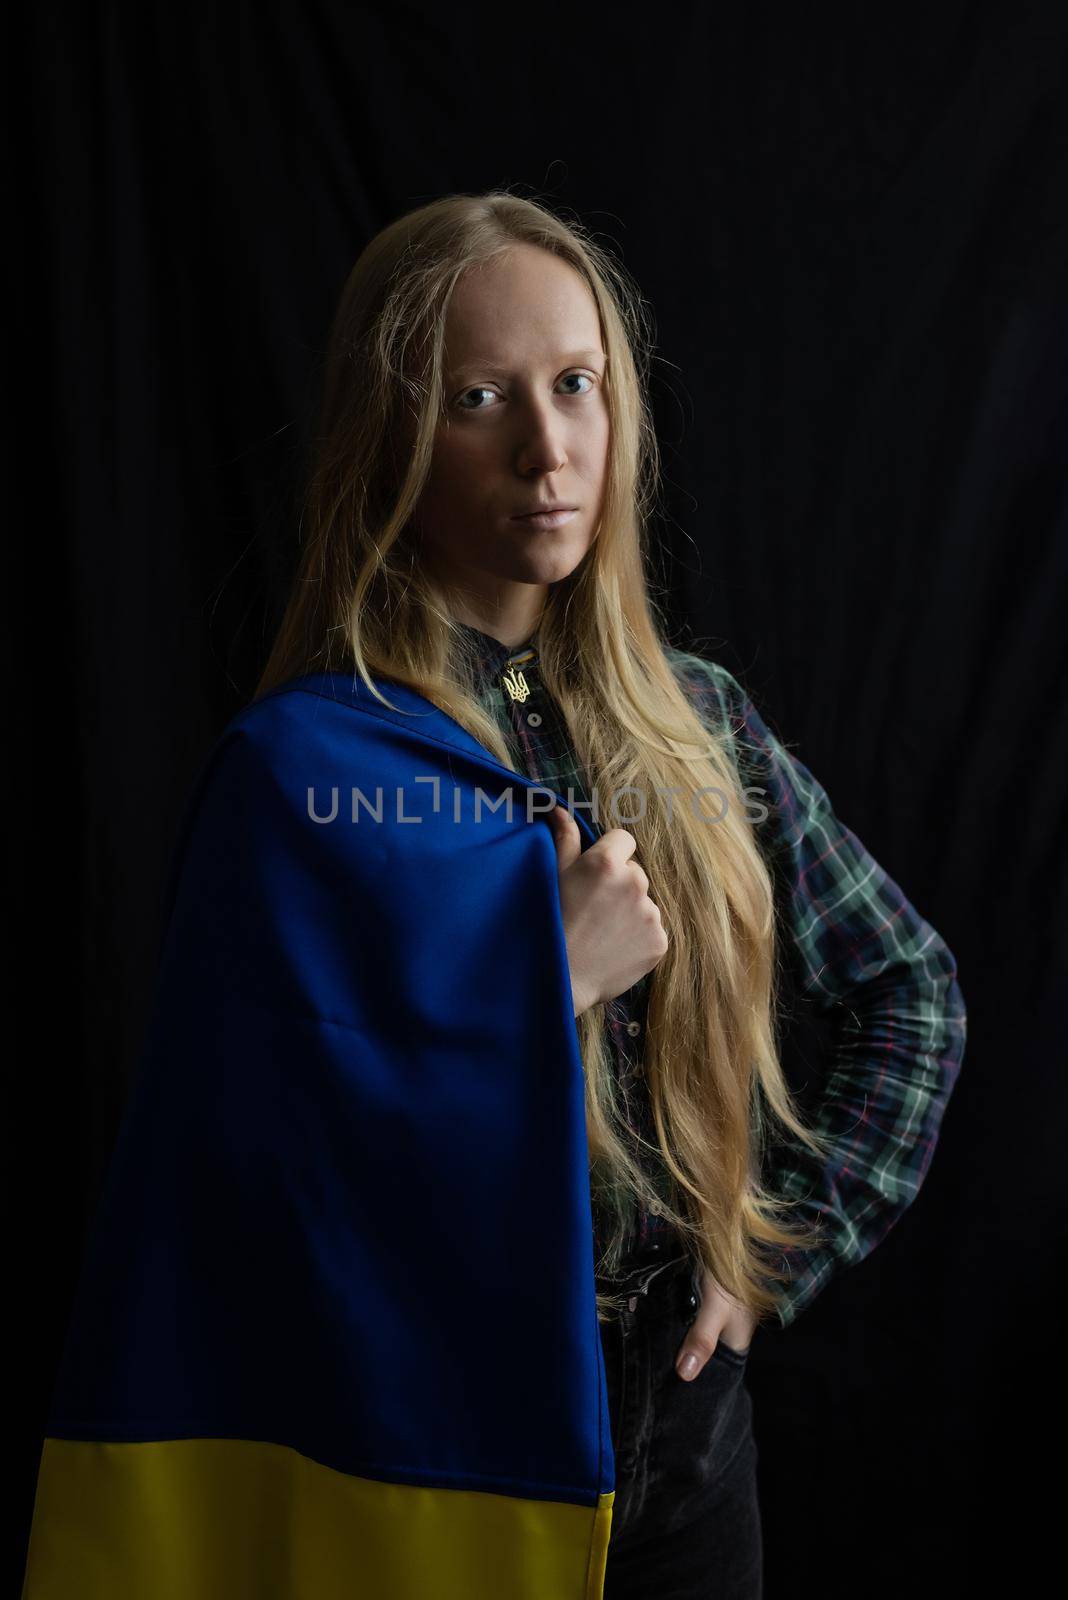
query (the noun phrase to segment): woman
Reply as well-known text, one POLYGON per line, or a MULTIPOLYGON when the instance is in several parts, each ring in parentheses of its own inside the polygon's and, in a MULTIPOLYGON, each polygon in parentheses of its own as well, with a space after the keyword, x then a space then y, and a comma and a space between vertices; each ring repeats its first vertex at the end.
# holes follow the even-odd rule
MULTIPOLYGON (((289 689, 351 682, 370 709, 426 704, 445 714, 430 730, 464 729, 459 745, 569 801, 550 810, 559 916, 581 1061, 599 1323, 614 1456, 614 1501, 608 1550, 582 1555, 586 1596, 644 1595, 666 1584, 677 1594, 760 1595, 760 1515, 745 1359, 761 1319, 788 1325, 836 1271, 866 1256, 918 1192, 963 1052, 965 1016, 951 952, 833 812, 823 789, 772 733, 738 683, 719 664, 670 647, 646 585, 645 522, 655 494, 656 446, 643 385, 649 358, 641 303, 620 268, 583 232, 532 201, 501 192, 444 198, 397 220, 368 244, 346 284, 331 335, 323 410, 305 507, 299 571, 252 709, 296 704, 307 721, 318 703, 289 689), (810 1127, 801 1116, 784 1079, 776 1044, 783 978, 847 1019, 810 1127)), ((579 1592, 511 1566, 501 1589, 511 1595, 579 1592)), ((213 854, 212 883, 226 870, 230 846, 213 854)))
POLYGON ((737 683, 718 664, 666 647, 647 587, 642 536, 654 489, 656 448, 641 380, 649 364, 640 305, 617 266, 580 231, 527 199, 502 193, 443 199, 401 219, 369 245, 347 285, 334 327, 319 450, 305 521, 307 544, 295 592, 258 692, 310 667, 355 663, 422 690, 506 763, 588 803, 622 796, 598 846, 581 855, 574 820, 555 810, 562 911, 585 1062, 602 1308, 622 1315, 605 1333, 619 1472, 605 1594, 646 1594, 645 1582, 692 1573, 693 1593, 758 1594, 760 1563, 754 1455, 741 1367, 762 1316, 787 1326, 838 1267, 865 1257, 917 1192, 962 1055, 966 1019, 951 952, 833 813, 822 788, 773 736, 737 683), (777 958, 821 1005, 848 1007, 852 1019, 814 1129, 801 1123, 776 1058, 773 979, 777 958), (702 811, 634 802, 673 789, 712 788, 729 799, 721 822, 715 798, 702 811), (394 432, 402 439, 393 477, 382 483, 380 455, 394 432), (773 1121, 789 1152, 763 1171, 773 1121))

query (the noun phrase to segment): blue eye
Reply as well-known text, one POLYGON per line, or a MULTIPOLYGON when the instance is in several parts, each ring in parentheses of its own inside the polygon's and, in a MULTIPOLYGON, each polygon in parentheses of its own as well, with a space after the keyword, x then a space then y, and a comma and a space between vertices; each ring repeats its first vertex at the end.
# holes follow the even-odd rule
MULTIPOLYGON (((561 382, 571 379, 584 379, 592 385, 596 382, 589 374, 582 372, 574 372, 565 375, 561 382)), ((462 401, 472 394, 489 393, 495 392, 487 387, 478 385, 464 392, 460 399, 462 401)), ((458 402, 459 408, 474 411, 492 408, 484 406, 467 406, 458 402)), ((574 397, 590 391, 571 391, 574 397)))
POLYGON ((567 374, 566 373, 564 381, 569 378, 587 379, 592 385, 593 381, 588 374, 579 372, 567 374))
MULTIPOLYGON (((461 400, 466 399, 470 394, 489 393, 492 392, 482 386, 476 386, 466 391, 461 400)), ((469 407, 461 405, 461 409, 470 409, 474 410, 487 408, 483 407, 469 407)))

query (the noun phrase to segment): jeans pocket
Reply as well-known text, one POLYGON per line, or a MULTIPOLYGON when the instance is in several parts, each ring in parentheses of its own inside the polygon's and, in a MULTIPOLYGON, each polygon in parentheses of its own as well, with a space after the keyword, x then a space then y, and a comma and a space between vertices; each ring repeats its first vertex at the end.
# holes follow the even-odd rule
POLYGON ((718 1339, 711 1359, 718 1357, 727 1362, 741 1367, 746 1363, 751 1349, 751 1344, 743 1349, 737 1349, 727 1344, 721 1334, 718 1339))
MULTIPOLYGON (((751 1349, 751 1343, 743 1349, 738 1349, 726 1343, 720 1334, 710 1359, 718 1358, 727 1364, 741 1367, 745 1365, 751 1349)), ((703 1298, 702 1285, 703 1269, 699 1266, 694 1266, 691 1273, 689 1288, 687 1318, 690 1326, 696 1318, 703 1298)))

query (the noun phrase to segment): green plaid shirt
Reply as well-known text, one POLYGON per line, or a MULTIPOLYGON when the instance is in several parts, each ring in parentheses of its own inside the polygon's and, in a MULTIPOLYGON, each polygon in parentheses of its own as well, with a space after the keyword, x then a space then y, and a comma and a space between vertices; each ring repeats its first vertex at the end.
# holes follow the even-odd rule
MULTIPOLYGON (((779 1147, 765 1179, 794 1202, 797 1219, 821 1223, 827 1242, 817 1251, 787 1253, 790 1280, 776 1287, 779 1325, 788 1327, 836 1272, 866 1258, 916 1197, 931 1160, 943 1115, 963 1058, 967 1019, 952 952, 858 839, 836 816, 817 778, 776 738, 738 682, 724 667, 694 654, 669 649, 668 658, 687 696, 710 731, 726 737, 743 786, 756 786, 768 816, 753 826, 774 882, 784 969, 801 1003, 838 1026, 806 1121, 833 1141, 826 1165, 792 1142, 779 1147)), ((568 788, 596 833, 618 824, 592 815, 586 779, 571 748, 565 721, 539 679, 535 641, 514 650, 474 628, 465 628, 479 655, 478 685, 481 702, 497 722, 512 754, 514 769, 568 799, 568 788)), ((649 974, 605 1008, 613 1056, 631 1115, 643 1137, 655 1143, 641 1063, 649 974)), ((672 1246, 675 1237, 659 1214, 633 1212, 630 1248, 643 1253, 672 1246)), ((656 1192, 665 1193, 660 1167, 649 1167, 656 1192)))

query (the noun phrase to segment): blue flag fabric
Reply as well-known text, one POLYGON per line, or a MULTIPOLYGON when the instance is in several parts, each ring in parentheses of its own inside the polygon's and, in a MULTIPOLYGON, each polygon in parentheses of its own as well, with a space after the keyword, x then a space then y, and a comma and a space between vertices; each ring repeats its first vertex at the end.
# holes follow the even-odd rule
MULTIPOLYGON (((43 1447, 24 1590, 25 1600, 237 1597, 402 1600, 593 1600, 601 1595, 615 1481, 595 1287, 584 1089, 548 812, 560 797, 501 764, 454 720, 413 690, 380 680, 391 710, 345 673, 299 677, 240 711, 213 747, 188 805, 168 882, 165 931, 147 1035, 89 1243, 43 1447)), ((578 814, 584 849, 598 837, 578 814)))

